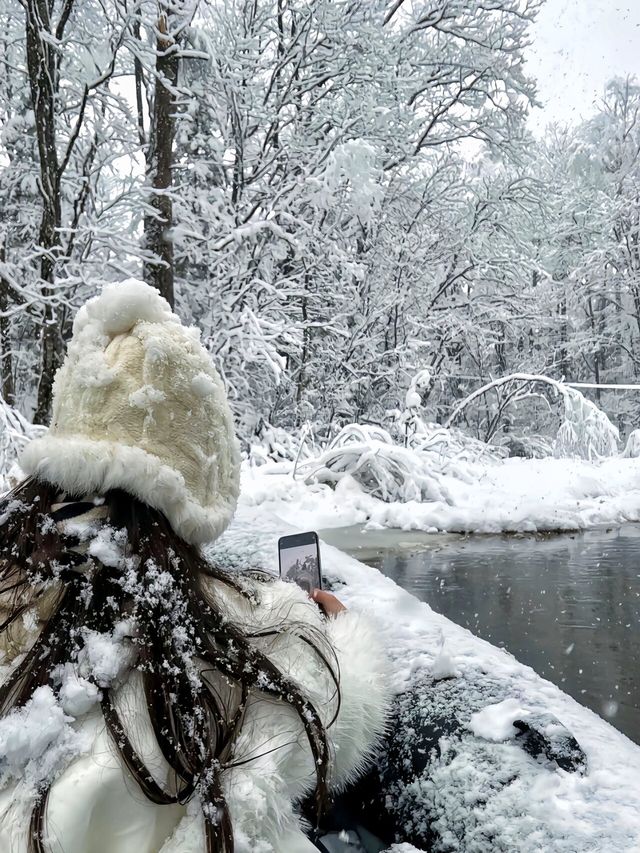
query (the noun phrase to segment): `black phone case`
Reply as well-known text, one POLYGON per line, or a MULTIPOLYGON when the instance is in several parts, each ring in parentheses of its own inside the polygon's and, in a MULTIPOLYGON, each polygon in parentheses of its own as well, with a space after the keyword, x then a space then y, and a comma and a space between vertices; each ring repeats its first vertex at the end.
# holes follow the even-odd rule
POLYGON ((310 593, 313 587, 322 589, 322 580, 319 541, 317 535, 313 530, 308 532, 281 537, 278 542, 278 551, 280 578, 286 581, 296 583, 310 593), (299 566, 299 575, 295 570, 295 566, 288 568, 287 572, 283 574, 283 566, 282 557, 284 552, 293 548, 302 547, 306 545, 313 547, 315 551, 315 567, 308 566, 305 571, 304 562, 299 566))

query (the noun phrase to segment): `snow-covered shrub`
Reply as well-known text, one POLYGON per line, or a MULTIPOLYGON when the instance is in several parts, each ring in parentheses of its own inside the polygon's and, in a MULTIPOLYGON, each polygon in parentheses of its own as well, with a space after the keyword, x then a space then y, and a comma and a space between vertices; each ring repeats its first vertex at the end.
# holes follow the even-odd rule
POLYGON ((350 475, 369 494, 384 501, 427 501, 431 500, 448 501, 447 491, 438 473, 431 470, 428 458, 418 454, 413 450, 395 445, 386 431, 381 428, 352 424, 344 428, 325 451, 316 458, 299 466, 298 470, 307 482, 319 482, 333 484, 350 475))
MULTIPOLYGON (((425 420, 417 408, 408 408, 403 411, 390 409, 386 414, 390 429, 391 439, 421 453, 430 453, 432 457, 431 464, 439 470, 450 467, 453 463, 465 462, 489 463, 498 461, 508 455, 508 451, 502 447, 484 442, 469 435, 455 427, 445 427, 439 424, 425 420)), ((407 393, 407 401, 417 402, 409 396, 414 392, 410 389, 407 393)))
POLYGON ((250 441, 248 455, 250 463, 257 466, 262 465, 270 461, 281 462, 294 462, 299 459, 307 458, 312 453, 314 444, 313 433, 310 424, 305 424, 296 434, 263 422, 250 441))
POLYGON ((501 448, 507 451, 509 457, 518 457, 530 459, 538 459, 547 458, 553 455, 554 444, 554 440, 544 436, 536 435, 508 434, 502 437, 500 444, 501 448))
POLYGON ((44 433, 46 428, 39 426, 35 426, 25 419, 21 413, 11 406, 0 396, 0 493, 8 490, 13 484, 13 480, 18 478, 15 469, 17 456, 28 441, 44 433))
POLYGON ((503 448, 486 443, 466 434, 462 430, 455 428, 445 428, 438 424, 432 423, 424 423, 421 430, 415 432, 409 444, 412 449, 421 452, 427 452, 438 455, 441 461, 448 467, 450 463, 465 461, 483 463, 496 462, 508 455, 503 448))
POLYGON ((618 451, 619 432, 606 415, 593 402, 586 399, 577 389, 561 386, 561 391, 564 401, 564 421, 558 431, 554 445, 554 456, 559 457, 574 456, 589 460, 617 455, 618 451))
POLYGON ((636 458, 640 457, 640 430, 636 429, 629 434, 625 448, 622 454, 623 458, 636 458))
POLYGON ((505 388, 509 389, 509 396, 502 406, 503 412, 508 404, 524 400, 532 396, 541 396, 531 390, 538 385, 552 392, 554 397, 562 396, 564 406, 564 420, 559 429, 553 447, 555 457, 577 457, 589 460, 617 455, 618 449, 619 433, 606 414, 576 389, 544 375, 524 374, 517 373, 496 379, 473 392, 458 404, 445 424, 448 428, 469 405, 489 392, 504 393, 505 388))

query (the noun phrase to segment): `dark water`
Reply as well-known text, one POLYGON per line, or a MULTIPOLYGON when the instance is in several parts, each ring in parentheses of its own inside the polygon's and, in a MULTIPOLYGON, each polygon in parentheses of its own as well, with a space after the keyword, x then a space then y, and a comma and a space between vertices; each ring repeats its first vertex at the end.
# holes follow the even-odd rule
POLYGON ((639 744, 640 735, 640 526, 628 526, 615 531, 593 531, 583 534, 547 536, 433 536, 386 531, 370 534, 353 528, 322 532, 323 538, 385 573, 435 610, 497 646, 503 646, 528 665, 605 718, 639 744))

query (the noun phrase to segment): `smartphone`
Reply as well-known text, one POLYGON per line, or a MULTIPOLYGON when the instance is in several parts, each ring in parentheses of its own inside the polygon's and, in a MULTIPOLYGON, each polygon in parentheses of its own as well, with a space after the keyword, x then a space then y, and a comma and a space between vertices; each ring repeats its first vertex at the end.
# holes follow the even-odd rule
POLYGON ((278 542, 278 547, 280 574, 282 580, 295 583, 309 593, 315 588, 322 588, 321 575, 319 541, 316 532, 308 532, 281 537, 278 542))

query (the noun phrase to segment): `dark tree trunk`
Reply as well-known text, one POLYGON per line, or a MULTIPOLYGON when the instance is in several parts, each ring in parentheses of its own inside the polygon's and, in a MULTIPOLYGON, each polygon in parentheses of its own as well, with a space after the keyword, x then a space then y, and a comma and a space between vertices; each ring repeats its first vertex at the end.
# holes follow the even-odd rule
POLYGON ((31 99, 34 112, 40 171, 40 191, 43 205, 39 236, 39 246, 41 251, 40 272, 44 311, 41 339, 41 365, 34 422, 41 424, 48 420, 51 406, 53 378, 60 361, 61 347, 57 318, 51 300, 60 245, 61 206, 60 199, 60 173, 56 144, 55 109, 57 82, 58 78, 55 55, 48 40, 42 37, 42 33, 52 33, 48 0, 26 0, 26 34, 27 60, 31 99))
POLYGON ((144 247, 154 255, 154 259, 145 261, 144 276, 147 283, 157 288, 170 305, 174 306, 174 265, 173 246, 170 232, 173 214, 171 193, 176 104, 174 95, 178 81, 179 57, 177 46, 169 33, 167 14, 161 14, 158 23, 159 34, 157 45, 155 94, 153 99, 147 155, 147 172, 151 193, 150 204, 154 212, 145 218, 144 247))
POLYGON ((304 294, 301 299, 301 315, 303 324, 302 335, 302 348, 300 358, 300 367, 298 377, 296 392, 296 403, 298 407, 302 401, 307 384, 307 364, 309 356, 310 340, 310 335, 308 323, 308 274, 305 277, 305 289, 304 294))
POLYGON ((559 318, 559 334, 558 355, 557 360, 561 381, 569 380, 569 338, 567 308, 567 302, 566 295, 563 294, 558 302, 557 310, 559 318))
MULTIPOLYGON (((593 301, 590 295, 587 300, 587 312, 590 324, 592 340, 594 344, 594 356, 593 361, 594 379, 596 384, 600 384, 600 356, 601 346, 598 327, 594 310, 593 301)), ((601 404, 601 388, 596 388, 595 393, 596 399, 599 407, 601 404)))
MULTIPOLYGON (((2 396, 9 405, 13 405, 15 401, 15 392, 10 331, 10 319, 4 315, 9 305, 9 285, 5 278, 0 274, 0 388, 2 396)), ((5 247, 3 243, 0 247, 0 263, 4 263, 6 259, 5 247)))

